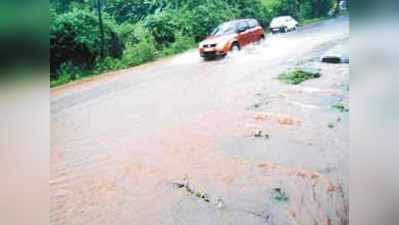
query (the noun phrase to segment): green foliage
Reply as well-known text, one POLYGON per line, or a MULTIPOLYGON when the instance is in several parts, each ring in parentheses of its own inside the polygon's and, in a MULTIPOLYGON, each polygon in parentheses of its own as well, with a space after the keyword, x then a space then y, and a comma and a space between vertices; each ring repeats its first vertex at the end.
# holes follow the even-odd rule
MULTIPOLYGON (((84 70, 92 68, 100 52, 101 41, 99 31, 97 18, 95 14, 87 10, 75 9, 69 12, 61 14, 51 13, 52 20, 50 24, 50 65, 52 74, 56 73, 62 63, 66 62, 70 62, 84 70)), ((104 19, 105 45, 106 55, 114 57, 122 57, 122 45, 114 29, 114 22, 105 16, 104 19)))
POLYGON ((124 68, 124 66, 122 62, 118 59, 113 58, 109 57, 106 57, 106 58, 102 60, 97 63, 96 64, 93 70, 94 73, 96 74, 112 70, 115 70, 124 68))
POLYGON ((104 10, 113 16, 118 23, 128 22, 133 23, 137 22, 145 18, 153 9, 151 6, 151 1, 145 0, 111 0, 107 1, 107 6, 104 10))
POLYGON ((302 83, 302 82, 307 80, 316 78, 320 77, 320 74, 318 73, 313 73, 307 72, 299 69, 296 69, 280 74, 278 78, 278 79, 284 82, 284 83, 296 85, 302 83))
POLYGON ((300 9, 299 14, 298 16, 301 21, 302 21, 308 18, 312 18, 313 14, 312 6, 312 2, 310 1, 305 1, 304 3, 300 5, 300 9))
POLYGON ((78 67, 74 65, 70 62, 69 61, 61 64, 57 75, 58 75, 57 79, 52 79, 50 85, 51 87, 64 84, 74 80, 78 79, 83 76, 81 75, 83 74, 79 67, 78 67))
POLYGON ((333 108, 339 111, 340 112, 349 112, 349 109, 345 107, 345 106, 344 104, 340 102, 341 103, 338 103, 332 106, 332 108, 333 108))
POLYGON ((164 49, 160 54, 162 56, 172 55, 175 54, 183 52, 193 47, 196 43, 194 39, 183 35, 181 33, 177 33, 176 36, 176 41, 169 46, 169 47, 164 49))
POLYGON ((272 194, 272 199, 277 202, 287 202, 289 199, 288 194, 285 192, 281 190, 283 189, 279 188, 274 188, 272 194))
POLYGON ((214 1, 214 3, 210 4, 199 5, 192 10, 191 14, 192 15, 186 18, 191 22, 191 30, 188 34, 192 36, 196 41, 199 41, 208 35, 217 25, 221 23, 239 17, 236 8, 230 6, 226 3, 222 1, 214 1))
POLYGON ((125 51, 125 53, 122 59, 122 64, 128 67, 130 66, 134 66, 150 61, 154 60, 157 56, 157 50, 156 50, 154 42, 151 37, 146 37, 137 44, 135 45, 128 46, 125 51))
POLYGON ((145 18, 144 22, 144 26, 154 38, 155 42, 161 47, 167 46, 175 41, 175 33, 177 28, 177 24, 175 18, 176 15, 173 10, 167 10, 163 11, 159 11, 145 18))

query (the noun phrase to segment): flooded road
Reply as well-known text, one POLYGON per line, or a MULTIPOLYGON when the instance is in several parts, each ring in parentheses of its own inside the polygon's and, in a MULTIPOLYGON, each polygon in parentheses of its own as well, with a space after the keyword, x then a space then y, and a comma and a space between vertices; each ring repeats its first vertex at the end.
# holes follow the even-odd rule
POLYGON ((348 224, 348 199, 347 192, 349 135, 348 112, 336 109, 336 105, 348 106, 349 64, 317 64, 320 55, 340 45, 345 49, 348 41, 348 18, 341 17, 299 29, 295 32, 270 36, 261 44, 247 47, 237 53, 216 61, 203 61, 194 50, 174 57, 87 81, 52 90, 51 105, 51 212, 50 223, 56 225, 205 225, 222 224, 243 225, 272 224, 348 224), (299 85, 284 84, 276 78, 285 70, 311 62, 321 69, 321 77, 303 82, 299 85))

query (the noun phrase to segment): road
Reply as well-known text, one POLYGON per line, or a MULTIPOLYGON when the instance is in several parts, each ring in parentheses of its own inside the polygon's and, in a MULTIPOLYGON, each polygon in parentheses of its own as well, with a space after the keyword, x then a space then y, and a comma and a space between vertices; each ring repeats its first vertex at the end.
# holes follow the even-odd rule
POLYGON ((349 69, 347 64, 322 64, 316 62, 322 53, 336 47, 346 48, 348 40, 348 17, 341 17, 307 26, 294 32, 269 36, 262 44, 250 46, 235 54, 219 60, 202 61, 195 50, 139 67, 113 73, 52 90, 51 97, 51 165, 50 194, 51 204, 50 223, 56 225, 205 225, 221 224, 242 225, 273 224, 348 224, 347 171, 349 140, 348 113, 335 110, 332 106, 339 103, 348 106, 349 69), (310 62, 320 67, 322 76, 296 85, 283 84, 276 76, 288 69, 310 62), (255 137, 259 131, 262 137, 255 137))

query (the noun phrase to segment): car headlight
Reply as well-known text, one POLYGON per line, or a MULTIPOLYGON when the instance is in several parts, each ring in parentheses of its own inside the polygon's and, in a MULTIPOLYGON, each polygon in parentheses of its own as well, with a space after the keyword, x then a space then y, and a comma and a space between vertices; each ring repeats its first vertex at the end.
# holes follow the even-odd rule
POLYGON ((218 43, 216 47, 219 48, 224 48, 226 44, 226 42, 221 42, 219 43, 218 43))

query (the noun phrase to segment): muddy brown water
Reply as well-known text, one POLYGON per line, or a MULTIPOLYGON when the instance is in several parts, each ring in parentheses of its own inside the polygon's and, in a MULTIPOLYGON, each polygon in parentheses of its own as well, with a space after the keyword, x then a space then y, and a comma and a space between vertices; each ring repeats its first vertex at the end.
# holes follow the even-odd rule
POLYGON ((77 84, 53 93, 51 101, 51 202, 50 223, 56 225, 104 224, 111 225, 135 225, 176 224, 180 225, 227 224, 348 224, 347 170, 348 145, 349 143, 347 114, 333 110, 330 105, 340 102, 347 104, 349 94, 342 87, 348 84, 348 64, 319 64, 323 74, 319 79, 309 80, 297 86, 283 84, 276 79, 279 73, 303 61, 314 60, 323 52, 339 44, 346 43, 348 35, 348 19, 342 17, 303 28, 296 32, 270 36, 260 45, 249 46, 238 53, 216 61, 202 61, 196 52, 192 51, 141 67, 122 71, 111 77, 77 84), (181 182, 185 176, 194 189, 207 194, 210 198, 223 200, 225 207, 220 207, 174 186, 172 182, 181 182), (254 133, 259 130, 270 137, 253 137, 254 133), (278 194, 288 198, 276 198, 276 189, 278 194))

